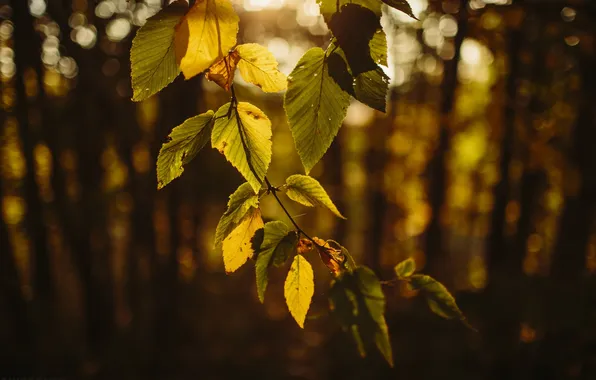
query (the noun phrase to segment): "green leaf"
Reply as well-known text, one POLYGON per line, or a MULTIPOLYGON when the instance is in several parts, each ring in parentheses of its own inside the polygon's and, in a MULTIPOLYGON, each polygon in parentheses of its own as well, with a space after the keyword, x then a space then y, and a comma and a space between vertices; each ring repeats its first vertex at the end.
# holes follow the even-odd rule
POLYGON ((236 107, 231 108, 231 102, 223 106, 215 113, 215 122, 212 133, 212 146, 220 151, 227 159, 244 177, 252 187, 256 194, 260 189, 270 163, 272 154, 271 141, 271 122, 263 112, 252 104, 244 102, 239 102, 236 107))
POLYGON ((141 101, 157 93, 175 79, 181 73, 175 58, 174 39, 175 27, 188 8, 188 4, 181 0, 171 4, 152 17, 148 18, 146 23, 138 30, 132 42, 131 53, 131 72, 133 95, 132 101, 141 101))
POLYGON ((331 312, 338 320, 344 330, 352 333, 361 356, 366 356, 366 351, 370 346, 375 345, 390 365, 393 366, 392 351, 384 314, 385 308, 385 298, 379 281, 373 271, 366 267, 358 267, 352 272, 345 272, 332 282, 329 292, 329 299, 331 312))
POLYGON ((286 195, 291 199, 303 205, 310 207, 318 206, 327 208, 337 216, 341 218, 346 219, 339 211, 328 195, 325 190, 317 180, 309 176, 296 174, 291 176, 286 179, 286 195))
POLYGON ((376 31, 369 43, 369 46, 371 57, 375 63, 384 66, 388 67, 387 56, 387 42, 386 35, 382 28, 376 31))
POLYGON ((285 282, 284 287, 284 294, 289 311, 300 327, 304 329, 304 322, 309 309, 314 291, 314 276, 311 264, 300 254, 295 256, 285 282))
POLYGON ((232 231, 248 213, 252 209, 258 208, 259 204, 258 196, 253 190, 249 183, 245 182, 237 188, 237 189, 230 197, 228 203, 228 207, 225 213, 221 217, 216 229, 214 245, 216 248, 220 248, 223 241, 232 231))
POLYGON ((380 0, 384 3, 391 7, 400 11, 417 20, 419 19, 414 15, 411 7, 409 3, 405 0, 380 0))
POLYGON ((377 328, 374 334, 374 341, 377 347, 390 365, 393 366, 393 361, 392 350, 388 330, 384 316, 385 308, 385 298, 380 282, 374 272, 370 269, 366 267, 359 267, 354 272, 358 280, 358 287, 364 297, 365 303, 372 318, 376 324, 377 328))
POLYGON ((322 157, 329 147, 340 128, 350 102, 350 95, 345 93, 329 75, 327 64, 324 51, 319 48, 312 48, 304 54, 288 78, 288 89, 284 98, 284 106, 297 150, 307 174, 322 157))
POLYGON ((410 276, 415 272, 416 268, 416 264, 413 258, 409 258, 405 260, 404 260, 395 266, 394 270, 395 270, 396 275, 400 278, 406 278, 410 276))
POLYGON ((167 143, 163 144, 158 156, 157 163, 157 171, 158 189, 160 189, 182 174, 184 170, 183 166, 189 163, 204 146, 208 142, 211 132, 214 113, 211 110, 199 115, 188 119, 182 124, 174 128, 168 137, 170 139, 167 143))
POLYGON ((434 313, 446 319, 458 319, 465 323, 469 327, 473 329, 466 321, 466 319, 464 315, 457 305, 455 299, 444 285, 428 275, 422 275, 411 275, 409 283, 410 287, 415 290, 420 290, 426 295, 429 306, 434 313))
POLYGON ((298 235, 296 231, 290 231, 286 224, 280 221, 273 221, 265 224, 263 240, 260 246, 255 268, 256 270, 256 279, 258 296, 260 301, 264 303, 264 296, 268 281, 268 269, 271 264, 276 264, 281 265, 292 254, 296 252, 298 241, 298 235))
POLYGON ((386 96, 390 79, 378 65, 376 69, 361 73, 356 78, 354 87, 356 99, 372 108, 382 112, 386 112, 386 96))

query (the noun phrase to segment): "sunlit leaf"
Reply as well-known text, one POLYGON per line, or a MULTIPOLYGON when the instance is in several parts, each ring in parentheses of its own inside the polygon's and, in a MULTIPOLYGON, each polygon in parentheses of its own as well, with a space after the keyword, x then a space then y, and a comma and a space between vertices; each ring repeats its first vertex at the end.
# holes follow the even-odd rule
POLYGON ((312 267, 308 261, 301 255, 296 255, 293 261, 284 284, 284 294, 289 311, 300 327, 304 329, 304 322, 309 309, 314 291, 314 276, 312 267))
POLYGON ((275 264, 279 265, 286 261, 289 256, 296 252, 298 241, 298 235, 296 231, 290 231, 286 224, 280 221, 273 221, 265 224, 263 240, 260 247, 256 263, 256 280, 258 297, 261 302, 264 302, 264 296, 268 281, 268 269, 271 264, 275 264))
POLYGON ((419 19, 414 15, 411 7, 407 0, 380 0, 384 3, 391 7, 400 11, 417 20, 419 19))
POLYGON ((346 218, 341 214, 320 183, 315 179, 309 176, 296 174, 291 176, 286 179, 286 195, 291 199, 301 204, 309 207, 313 207, 317 206, 327 208, 337 216, 344 219, 346 218))
POLYGON ((378 29, 373 36, 369 43, 371 57, 375 63, 384 66, 388 67, 387 56, 387 42, 386 35, 383 29, 378 29))
POLYGON ((236 67, 240 58, 237 52, 233 51, 231 53, 212 65, 208 70, 205 76, 206 79, 214 82, 227 91, 229 91, 233 81, 236 67))
POLYGON ((373 345, 377 347, 389 364, 393 367, 392 351, 384 315, 385 309, 385 298, 379 281, 373 271, 365 267, 358 267, 352 272, 344 272, 333 281, 328 293, 331 311, 345 331, 350 331, 354 338, 361 356, 365 356, 368 349, 373 345))
POLYGON ((254 193, 252 188, 248 182, 244 182, 230 197, 227 210, 220 219, 216 229, 214 245, 217 249, 220 247, 223 241, 232 231, 243 218, 252 210, 258 208, 259 202, 258 195, 254 193))
POLYGON ((396 275, 400 278, 405 278, 410 276, 415 272, 416 268, 416 264, 413 258, 409 258, 405 260, 404 260, 395 266, 394 270, 395 270, 396 275))
POLYGON ((361 102, 381 112, 385 112, 386 108, 386 95, 388 90, 389 78, 379 66, 376 69, 361 73, 355 78, 354 89, 355 94, 354 97, 361 102))
POLYGON ((211 134, 212 124, 214 114, 212 110, 188 119, 182 124, 173 129, 169 136, 169 141, 162 146, 157 159, 157 171, 158 189, 160 189, 182 174, 184 170, 183 166, 190 162, 209 140, 211 134))
POLYGON ((287 86, 287 79, 285 75, 278 70, 278 62, 270 51, 266 48, 258 44, 252 43, 237 46, 235 51, 237 52, 241 59, 237 65, 242 76, 246 81, 259 87, 265 92, 277 92, 285 90, 287 86))
POLYGON ((255 193, 259 191, 270 163, 272 151, 271 144, 271 123, 267 116, 259 109, 250 103, 241 102, 230 110, 231 102, 223 106, 215 113, 215 121, 212 133, 212 146, 220 151, 227 159, 244 177, 251 185, 255 193))
POLYGON ((131 53, 131 74, 133 95, 132 101, 141 101, 158 92, 174 80, 180 72, 176 59, 174 44, 174 37, 175 27, 184 14, 188 7, 187 3, 181 0, 171 4, 152 17, 148 18, 146 23, 140 28, 132 42, 131 53))
POLYGON ((178 25, 175 32, 175 45, 176 59, 186 79, 193 77, 209 68, 212 64, 224 57, 235 45, 239 19, 229 0, 198 0, 178 25))
POLYGON ((409 284, 412 289, 417 290, 421 290, 426 297, 429 304, 429 306, 434 313, 446 319, 458 319, 465 323, 469 327, 473 329, 466 321, 466 319, 464 315, 457 305, 455 299, 444 285, 428 275, 422 275, 421 274, 409 276, 409 284))
POLYGON ((264 226, 259 209, 252 209, 223 241, 223 260, 226 273, 230 273, 235 271, 243 265, 249 259, 254 255, 253 245, 251 241, 256 231, 264 226))
POLYGON ((304 54, 288 78, 288 89, 285 95, 284 106, 297 150, 307 174, 326 152, 338 132, 349 106, 350 96, 341 90, 337 83, 329 76, 324 51, 319 48, 312 48, 304 54))

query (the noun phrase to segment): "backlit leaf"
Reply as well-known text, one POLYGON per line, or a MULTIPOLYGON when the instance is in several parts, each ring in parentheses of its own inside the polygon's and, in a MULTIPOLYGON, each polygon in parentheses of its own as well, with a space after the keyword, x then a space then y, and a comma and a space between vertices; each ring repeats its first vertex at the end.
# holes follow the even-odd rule
POLYGON ((184 14, 188 7, 187 3, 181 0, 171 4, 152 17, 148 18, 146 23, 138 30, 132 42, 131 53, 131 72, 133 95, 132 101, 141 101, 158 92, 174 80, 180 72, 176 59, 174 44, 174 37, 175 27, 184 14))
POLYGON ((389 78, 379 66, 373 70, 361 73, 355 78, 354 90, 356 99, 372 108, 385 113, 386 107, 386 95, 388 90, 389 78))
POLYGON ((265 92, 277 92, 285 90, 287 86, 287 79, 285 75, 278 70, 278 62, 270 51, 266 48, 258 44, 252 43, 237 46, 235 50, 241 58, 238 64, 238 68, 242 76, 246 81, 259 87, 265 92))
POLYGON ((300 327, 304 329, 304 322, 309 309, 314 291, 314 276, 312 267, 308 261, 301 255, 296 255, 293 261, 284 284, 284 294, 289 311, 300 327))
POLYGON ((232 6, 230 0, 197 0, 176 28, 175 35, 175 45, 176 59, 186 79, 193 77, 209 68, 212 64, 224 57, 235 45, 239 19, 232 6))
POLYGON ((233 230, 223 241, 223 260, 226 273, 230 273, 235 271, 243 265, 248 259, 252 258, 254 252, 251 241, 256 231, 264 226, 259 209, 251 209, 247 214, 233 230))
POLYGON ((339 217, 345 219, 334 204, 321 184, 315 179, 309 176, 296 174, 291 176, 286 179, 286 195, 291 199, 303 205, 310 207, 320 206, 328 209, 339 217))
POLYGON ((419 275, 411 275, 409 283, 410 287, 415 290, 421 290, 426 297, 429 304, 429 306, 434 313, 446 319, 459 319, 470 328, 475 329, 467 323, 464 315, 457 305, 455 299, 444 285, 428 275, 419 275))
POLYGON ((416 264, 413 258, 409 258, 405 260, 404 260, 395 266, 394 270, 395 270, 396 275, 400 278, 405 278, 410 276, 415 272, 416 268, 416 264))
POLYGON ((236 51, 231 52, 231 53, 212 65, 208 70, 205 76, 206 79, 214 82, 227 91, 229 91, 233 81, 236 67, 240 58, 236 51))
POLYGON ((223 106, 215 113, 215 121, 212 133, 212 146, 220 151, 227 159, 244 177, 252 187, 256 194, 260 189, 270 163, 272 151, 271 144, 271 123, 267 116, 259 109, 250 103, 241 102, 230 110, 231 102, 223 106))
POLYGON ((297 150, 307 174, 326 152, 338 132, 345 117, 350 100, 349 94, 343 92, 339 86, 329 75, 324 51, 319 48, 312 48, 303 55, 288 78, 288 88, 284 100, 284 106, 297 150))
POLYGON ((411 7, 409 3, 405 0, 380 0, 384 3, 391 7, 400 11, 417 20, 419 19, 414 15, 411 7))
POLYGON ((169 136, 169 141, 163 144, 158 156, 157 163, 157 171, 158 189, 160 189, 182 174, 184 170, 183 166, 190 162, 209 140, 211 134, 212 124, 214 113, 210 111, 188 119, 182 124, 174 128, 169 136))
POLYGON ((296 252, 298 240, 298 235, 296 231, 290 231, 286 224, 280 221, 272 221, 264 225, 264 236, 259 251, 256 263, 256 279, 258 296, 260 301, 263 302, 265 292, 268 282, 268 269, 271 264, 278 263, 283 263, 291 254, 296 252))
POLYGON ((387 56, 387 42, 386 35, 383 29, 378 29, 373 36, 369 43, 371 57, 375 63, 384 66, 388 67, 387 56))
POLYGON ((258 195, 254 193, 253 189, 248 182, 244 182, 230 197, 227 210, 220 219, 216 229, 214 246, 219 249, 223 241, 232 231, 243 218, 252 210, 258 208, 259 202, 258 195))

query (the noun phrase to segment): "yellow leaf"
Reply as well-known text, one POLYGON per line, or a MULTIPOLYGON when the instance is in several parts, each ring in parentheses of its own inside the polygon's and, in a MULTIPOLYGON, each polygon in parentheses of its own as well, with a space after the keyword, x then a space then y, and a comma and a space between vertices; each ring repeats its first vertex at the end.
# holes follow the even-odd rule
POLYGON ((214 82, 227 91, 229 91, 234 78, 235 70, 240 58, 237 52, 233 51, 227 56, 223 58, 219 61, 212 65, 207 72, 205 77, 206 79, 214 82))
POLYGON ((284 294, 289 311, 300 327, 304 329, 304 323, 314 292, 314 276, 312 267, 308 261, 301 255, 296 255, 293 261, 284 284, 284 294))
POLYGON ((225 56, 235 45, 239 19, 229 0, 198 0, 176 27, 175 42, 176 59, 186 79, 191 78, 207 69, 213 64, 225 56))
POLYGON ((237 46, 235 51, 238 53, 241 59, 238 64, 238 67, 242 76, 246 81, 259 87, 265 92, 277 92, 285 90, 287 86, 287 79, 285 75, 278 70, 278 63, 272 53, 268 49, 258 44, 250 43, 237 46))
POLYGON ((251 241, 256 231, 264 226, 259 209, 254 209, 244 217, 238 225, 226 238, 223 242, 223 255, 224 265, 226 273, 232 273, 245 264, 248 259, 252 257, 254 253, 251 241))

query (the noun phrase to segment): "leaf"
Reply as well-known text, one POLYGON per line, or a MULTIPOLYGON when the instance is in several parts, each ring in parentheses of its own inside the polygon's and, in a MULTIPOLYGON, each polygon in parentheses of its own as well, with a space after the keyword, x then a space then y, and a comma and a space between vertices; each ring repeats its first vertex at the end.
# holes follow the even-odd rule
POLYGON ((364 297, 365 304, 372 318, 376 324, 377 328, 374 334, 374 343, 390 365, 393 367, 393 363, 392 350, 387 327, 384 315, 385 309, 385 298, 380 282, 374 272, 370 269, 366 267, 358 267, 354 272, 358 280, 358 287, 364 297))
POLYGON ((291 199, 303 205, 310 207, 320 206, 328 209, 337 216, 343 219, 346 219, 339 211, 330 198, 320 183, 315 179, 309 176, 296 174, 291 176, 286 179, 286 195, 291 199))
POLYGON ((356 99, 372 108, 382 112, 386 112, 386 95, 388 90, 389 78, 379 66, 374 69, 360 74, 355 79, 354 90, 356 99))
POLYGON ((258 296, 260 301, 264 303, 264 296, 268 281, 268 276, 267 271, 271 264, 278 263, 280 266, 291 254, 296 252, 298 241, 298 235, 296 231, 290 231, 286 224, 280 221, 273 221, 265 224, 264 229, 264 236, 259 251, 256 263, 256 279, 258 296))
POLYGON ((188 119, 178 126, 173 129, 169 136, 169 141, 162 145, 157 160, 157 171, 158 189, 160 189, 182 174, 184 170, 183 166, 189 163, 204 146, 208 142, 212 129, 213 111, 209 110, 207 112, 188 119))
POLYGON ((391 7, 400 11, 417 20, 419 19, 414 15, 411 7, 409 3, 405 0, 380 0, 384 3, 391 7))
POLYGON ((284 294, 286 301, 290 313, 300 327, 304 329, 304 322, 309 309, 312 297, 314 293, 314 276, 312 267, 308 261, 301 255, 296 255, 293 261, 284 284, 284 294))
POLYGON ((329 147, 337 134, 345 117, 350 100, 349 94, 345 93, 329 75, 324 52, 321 48, 312 48, 303 55, 288 78, 288 88, 284 100, 284 106, 297 150, 307 174, 322 157, 329 147))
POLYGON ((376 31, 369 43, 370 55, 374 62, 380 65, 388 67, 387 56, 387 42, 386 35, 382 28, 376 31))
POLYGON ((215 121, 212 133, 212 146, 220 151, 227 159, 244 177, 251 185, 256 194, 260 188, 270 163, 272 154, 271 141, 271 123, 267 116, 259 109, 250 103, 240 102, 230 110, 231 102, 223 106, 215 113, 215 121))
POLYGON ((374 70, 378 67, 373 59, 371 55, 370 44, 377 31, 381 28, 380 17, 370 10, 359 5, 350 3, 343 6, 339 13, 334 13, 328 23, 337 44, 343 51, 353 76, 357 78, 359 74, 369 71, 374 70))
POLYGON ((455 299, 444 285, 428 275, 411 275, 409 283, 410 287, 415 290, 419 290, 423 291, 429 304, 430 309, 436 314, 447 319, 459 319, 470 328, 475 329, 467 323, 464 315, 457 305, 455 299))
POLYGON ((225 56, 235 45, 239 19, 229 0, 198 0, 192 7, 177 26, 175 33, 175 47, 176 59, 186 79, 191 78, 207 69, 213 64, 225 56))
POLYGON ((392 351, 384 315, 385 309, 385 298, 379 281, 373 271, 366 267, 358 267, 352 272, 344 272, 332 282, 328 293, 331 311, 345 331, 351 331, 361 356, 365 356, 368 348, 373 345, 377 347, 389 364, 393 367, 392 351))
POLYGON ((402 278, 406 278, 410 276, 415 272, 416 268, 416 264, 413 258, 409 258, 405 260, 396 265, 394 269, 397 276, 397 277, 402 278))
POLYGON ((331 247, 329 243, 317 237, 312 238, 317 243, 316 248, 322 261, 328 268, 334 276, 340 275, 345 259, 345 257, 341 254, 341 250, 331 247))
POLYGON ((252 209, 223 241, 223 260, 226 273, 231 273, 235 271, 243 265, 249 259, 255 254, 252 245, 252 239, 256 231, 264 226, 259 209, 252 209))
POLYGON ((132 42, 131 53, 131 74, 133 94, 132 101, 141 101, 157 93, 175 79, 180 72, 176 59, 174 48, 174 37, 175 27, 183 16, 188 6, 186 2, 181 0, 171 4, 152 17, 148 18, 146 23, 138 30, 132 42))
POLYGON ((205 76, 206 79, 214 82, 227 91, 229 91, 234 78, 234 75, 236 67, 240 58, 236 51, 231 52, 231 53, 212 65, 208 70, 205 76))
POLYGON ((258 44, 252 43, 237 46, 235 51, 237 52, 241 59, 237 65, 242 76, 246 81, 259 87, 265 92, 277 92, 285 90, 287 86, 287 79, 285 75, 278 70, 278 63, 272 53, 266 48, 258 44))
POLYGON ((214 247, 219 248, 224 239, 229 235, 236 226, 247 214, 252 209, 258 208, 259 202, 258 196, 253 190, 249 183, 245 182, 237 188, 237 189, 230 197, 227 210, 221 217, 216 229, 214 247))

